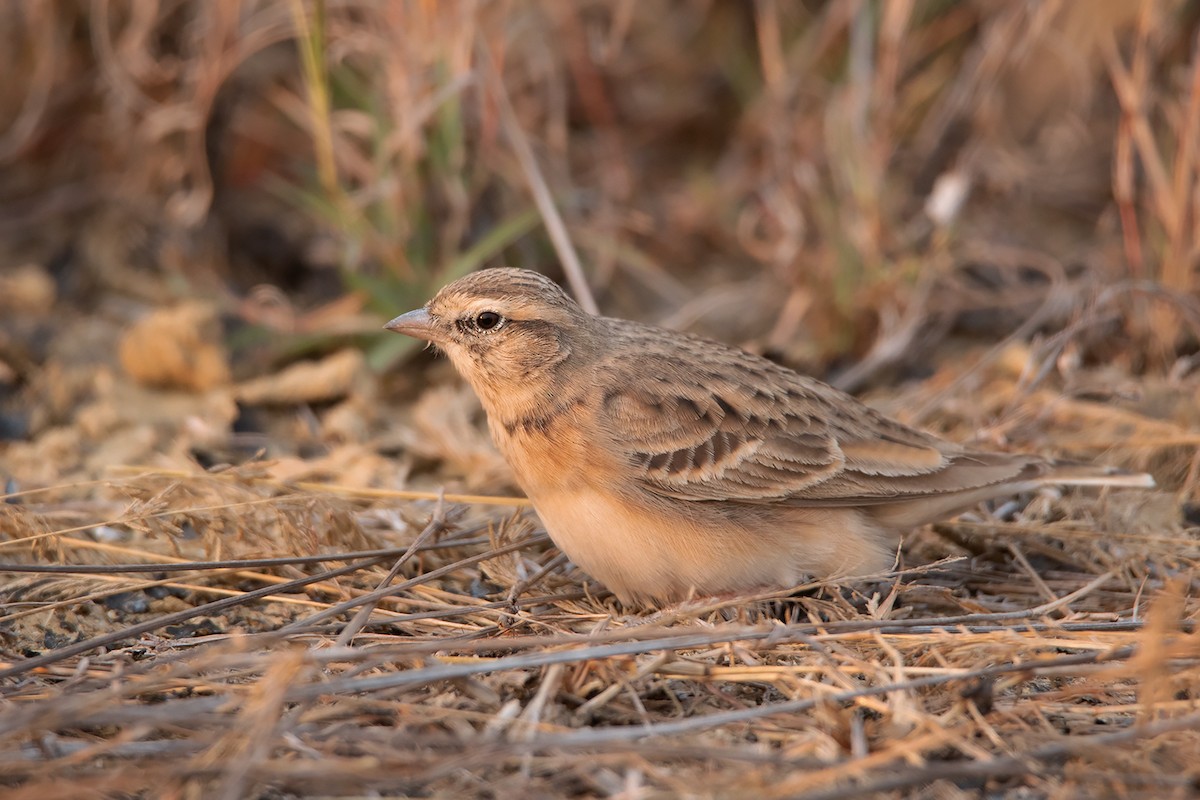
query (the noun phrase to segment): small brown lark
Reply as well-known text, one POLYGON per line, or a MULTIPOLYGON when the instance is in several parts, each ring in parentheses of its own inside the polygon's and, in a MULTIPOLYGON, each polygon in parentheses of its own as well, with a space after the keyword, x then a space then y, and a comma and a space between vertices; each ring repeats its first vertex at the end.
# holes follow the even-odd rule
POLYGON ((890 568, 901 532, 955 514, 985 499, 1048 484, 1153 486, 1150 476, 1049 460, 1036 456, 971 450, 901 424, 829 386, 744 351, 703 338, 585 312, 552 281, 533 271, 489 268, 448 284, 425 307, 392 319, 387 329, 430 341, 444 352, 482 400, 493 437, 554 541, 568 557, 626 601, 673 601, 684 597, 797 585, 805 576, 858 576, 890 568))

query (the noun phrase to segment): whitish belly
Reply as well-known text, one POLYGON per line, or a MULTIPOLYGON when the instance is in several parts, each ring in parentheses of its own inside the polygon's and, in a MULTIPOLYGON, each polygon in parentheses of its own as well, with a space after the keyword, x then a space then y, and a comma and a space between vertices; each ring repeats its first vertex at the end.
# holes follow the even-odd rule
POLYGON ((673 600, 692 594, 705 595, 760 586, 795 586, 803 574, 791 548, 792 536, 780 536, 781 531, 753 531, 722 526, 719 516, 711 521, 692 521, 672 514, 670 520, 655 511, 632 506, 613 497, 582 490, 535 500, 536 509, 553 540, 576 565, 603 583, 623 600, 673 600))

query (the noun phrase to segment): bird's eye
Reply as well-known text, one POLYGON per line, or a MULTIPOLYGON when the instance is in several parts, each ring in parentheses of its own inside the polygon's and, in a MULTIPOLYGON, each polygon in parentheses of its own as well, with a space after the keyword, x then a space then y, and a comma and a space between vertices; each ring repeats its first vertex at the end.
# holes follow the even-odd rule
POLYGON ((503 318, 500 314, 490 311, 483 311, 476 316, 475 323, 478 328, 485 331, 493 330, 499 327, 503 322, 503 318))

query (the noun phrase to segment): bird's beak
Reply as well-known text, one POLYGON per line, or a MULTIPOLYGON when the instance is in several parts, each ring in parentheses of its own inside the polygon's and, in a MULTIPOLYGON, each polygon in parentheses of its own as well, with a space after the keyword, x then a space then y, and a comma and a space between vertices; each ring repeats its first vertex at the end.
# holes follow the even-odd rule
POLYGON ((425 308, 420 308, 398 316, 385 325, 385 329, 427 341, 437 341, 436 330, 433 318, 425 308))

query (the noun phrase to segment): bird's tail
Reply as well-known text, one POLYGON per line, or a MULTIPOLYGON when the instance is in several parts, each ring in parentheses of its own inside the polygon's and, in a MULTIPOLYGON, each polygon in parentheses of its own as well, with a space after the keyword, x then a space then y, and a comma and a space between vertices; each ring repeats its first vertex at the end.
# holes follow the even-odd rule
POLYGON ((887 528, 899 529, 912 528, 948 517, 981 502, 1000 496, 1031 491, 1044 486, 1080 486, 1142 488, 1153 488, 1156 484, 1151 475, 1131 472, 1119 468, 1062 460, 1047 460, 1035 457, 991 455, 971 457, 994 459, 998 464, 1009 463, 1017 474, 980 486, 898 500, 866 509, 875 520, 887 528))

